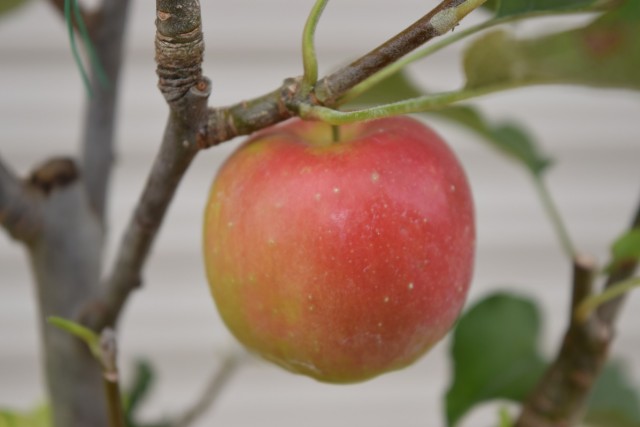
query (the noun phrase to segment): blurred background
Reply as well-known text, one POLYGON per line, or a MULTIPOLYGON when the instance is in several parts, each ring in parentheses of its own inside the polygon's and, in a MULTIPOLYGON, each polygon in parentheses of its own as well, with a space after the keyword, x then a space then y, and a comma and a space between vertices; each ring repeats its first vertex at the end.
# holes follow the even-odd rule
MULTIPOLYGON (((221 323, 209 296, 200 253, 201 217, 208 189, 217 168, 240 139, 200 153, 183 181, 158 238, 144 276, 144 287, 131 298, 120 326, 120 363, 126 379, 136 358, 147 357, 158 371, 158 382, 143 413, 150 419, 177 413, 196 400, 224 354, 240 350, 221 323)), ((626 228, 640 195, 640 103, 635 93, 568 87, 540 87, 489 96, 475 103, 493 120, 515 120, 525 125, 556 163, 548 176, 549 186, 578 248, 606 263, 609 243, 626 228)), ((563 332, 569 300, 571 268, 543 211, 527 173, 472 134, 434 120, 430 124, 449 141, 466 168, 475 196, 478 224, 477 270, 468 300, 469 304, 498 289, 536 298, 545 316, 541 346, 548 357, 554 354, 563 332)), ((450 382, 449 342, 447 338, 414 366, 358 385, 334 386, 290 374, 254 358, 244 363, 212 410, 196 425, 247 426, 443 426, 442 397, 450 382)), ((45 0, 34 0, 16 12, 0 17, 0 155, 22 175, 49 156, 77 154, 85 92, 72 56, 63 19, 45 0)), ((300 34, 313 0, 231 1, 211 0, 202 2, 206 48, 204 72, 213 82, 212 105, 226 105, 276 89, 285 77, 301 75, 300 34)), ((117 128, 117 163, 111 187, 107 267, 143 184, 161 138, 168 109, 157 88, 153 54, 155 7, 152 1, 132 1, 117 128)), ((0 232, 0 406, 27 409, 44 398, 34 293, 24 249, 0 232)), ((330 3, 318 28, 317 43, 322 75, 370 50, 427 12, 436 0, 343 0, 330 3)), ((457 89, 462 83, 460 59, 464 41, 412 67, 410 73, 419 82, 435 90, 457 89)), ((633 295, 622 316, 612 355, 625 359, 633 380, 640 385, 640 295, 633 295)), ((521 34, 550 31, 586 17, 543 20, 516 27, 521 34)), ((481 406, 462 422, 467 426, 487 426, 497 419, 497 405, 481 406)), ((462 22, 463 27, 483 17, 479 12, 462 22)))

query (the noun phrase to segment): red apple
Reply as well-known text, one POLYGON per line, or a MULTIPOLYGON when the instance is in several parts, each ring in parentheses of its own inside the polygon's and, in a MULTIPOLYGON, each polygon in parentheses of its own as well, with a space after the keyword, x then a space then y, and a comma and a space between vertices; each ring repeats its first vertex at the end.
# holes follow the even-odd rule
POLYGON ((333 142, 331 125, 295 119, 255 134, 225 162, 213 184, 204 219, 204 257, 211 291, 224 322, 241 343, 262 356, 294 372, 308 375, 322 381, 341 383, 360 381, 411 364, 443 337, 452 326, 463 305, 472 274, 475 236, 472 197, 461 165, 443 140, 420 122, 405 116, 341 126, 341 142, 333 142))

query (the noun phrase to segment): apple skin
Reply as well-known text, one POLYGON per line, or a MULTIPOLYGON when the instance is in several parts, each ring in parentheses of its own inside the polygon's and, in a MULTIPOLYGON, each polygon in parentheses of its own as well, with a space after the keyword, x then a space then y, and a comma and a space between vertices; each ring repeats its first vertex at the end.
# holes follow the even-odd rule
POLYGON ((204 255, 208 281, 222 319, 238 340, 251 350, 293 372, 305 374, 324 382, 341 383, 357 382, 409 365, 437 343, 452 327, 464 303, 472 275, 475 240, 474 213, 471 193, 462 167, 442 138, 416 120, 404 116, 340 126, 341 142, 333 142, 330 124, 295 119, 257 133, 237 150, 221 167, 212 187, 204 218, 204 255))

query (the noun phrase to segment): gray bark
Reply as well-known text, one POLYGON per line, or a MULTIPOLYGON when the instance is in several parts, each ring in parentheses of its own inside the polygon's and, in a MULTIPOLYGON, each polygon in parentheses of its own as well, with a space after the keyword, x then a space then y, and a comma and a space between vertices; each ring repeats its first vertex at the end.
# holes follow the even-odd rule
POLYGON ((68 333, 47 324, 47 316, 58 316, 71 319, 77 318, 77 312, 84 303, 99 294, 103 233, 101 223, 91 206, 72 161, 59 159, 50 161, 35 172, 31 179, 31 185, 41 196, 42 227, 38 236, 27 245, 35 281, 39 310, 39 319, 47 383, 53 415, 54 425, 60 427, 105 427, 108 420, 99 364, 89 352, 86 346, 68 333))

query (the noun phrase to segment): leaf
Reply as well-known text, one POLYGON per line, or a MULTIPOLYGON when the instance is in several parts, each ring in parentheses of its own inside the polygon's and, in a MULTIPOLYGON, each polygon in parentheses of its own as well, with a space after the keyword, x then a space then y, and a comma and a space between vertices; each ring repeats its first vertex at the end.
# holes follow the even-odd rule
POLYGON ((462 316, 454 332, 451 350, 454 370, 453 381, 446 395, 446 417, 448 426, 455 426, 462 417, 474 406, 482 402, 500 398, 521 401, 531 389, 543 372, 546 364, 538 350, 538 339, 540 332, 540 315, 534 303, 527 299, 504 293, 499 293, 488 297, 476 304, 462 316))
POLYGON ((513 420, 511 416, 511 415, 506 407, 501 407, 499 410, 499 427, 513 427, 513 420))
MULTIPOLYGON (((541 174, 552 162, 547 156, 542 153, 540 148, 523 128, 513 122, 492 124, 475 108, 468 106, 453 106, 440 110, 421 113, 426 116, 432 116, 439 117, 463 126, 482 137, 494 148, 511 158, 522 163, 535 175, 541 174)), ((427 93, 408 77, 407 73, 402 71, 392 75, 355 99, 348 104, 346 108, 373 106, 421 96, 427 93)))
POLYGON ((602 2, 595 0, 501 0, 489 0, 482 7, 486 9, 494 12, 496 18, 508 16, 513 16, 523 14, 551 12, 562 12, 570 10, 583 9, 588 9, 602 2))
POLYGON ((598 427, 640 427, 640 398, 637 391, 628 381, 629 376, 625 371, 624 366, 618 362, 611 362, 606 366, 597 382, 587 405, 588 409, 585 420, 589 426, 598 427))
POLYGON ((612 259, 606 269, 607 272, 610 272, 620 264, 640 261, 640 228, 635 228, 621 235, 613 244, 611 249, 612 259))
POLYGON ((598 87, 606 87, 640 89, 640 2, 632 0, 625 3, 620 7, 603 15, 585 27, 530 39, 517 39, 508 32, 501 30, 490 32, 473 43, 467 51, 464 58, 464 68, 467 80, 466 89, 485 90, 490 87, 513 87, 536 84, 577 84, 598 87))
POLYGON ((67 332, 83 341, 89 348, 91 352, 98 361, 101 361, 100 337, 95 332, 79 324, 69 320, 55 316, 51 316, 46 320, 52 325, 67 332))
POLYGON ((360 108, 365 107, 391 103, 424 95, 426 92, 410 79, 406 72, 400 71, 391 75, 380 82, 348 103, 345 107, 347 109, 358 107, 360 108))
POLYGON ((49 405, 41 405, 28 412, 20 412, 0 409, 0 427, 51 427, 51 415, 49 405))
POLYGON ((145 360, 138 360, 134 370, 134 376, 131 384, 125 393, 127 397, 126 410, 126 417, 130 425, 133 425, 140 407, 149 394, 153 385, 155 378, 155 373, 149 361, 145 360))
POLYGON ((540 148, 523 128, 514 123, 504 123, 492 124, 480 114, 478 110, 469 106, 455 106, 428 113, 460 124, 480 135, 496 149, 511 158, 520 162, 535 175, 540 175, 552 164, 551 160, 541 152, 540 148))
POLYGON ((27 3, 28 3, 28 0, 2 0, 0 3, 0 16, 1 16, 9 12, 16 10, 18 7, 23 6, 27 3))

